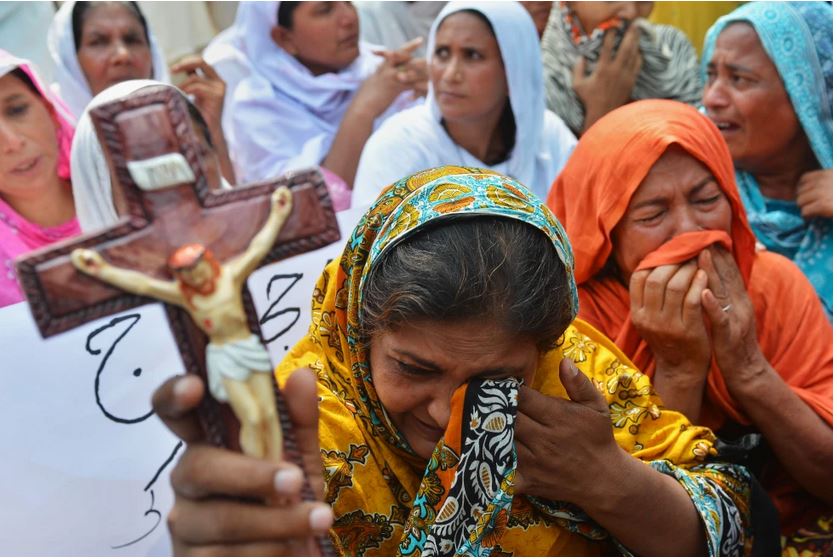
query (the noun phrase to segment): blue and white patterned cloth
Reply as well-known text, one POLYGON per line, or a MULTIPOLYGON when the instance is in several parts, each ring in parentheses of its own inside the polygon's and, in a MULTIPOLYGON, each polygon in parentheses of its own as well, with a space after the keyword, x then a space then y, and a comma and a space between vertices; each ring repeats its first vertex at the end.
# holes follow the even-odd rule
MULTIPOLYGON (((798 118, 822 169, 833 169, 833 114, 832 110, 833 58, 833 7, 825 2, 751 2, 720 18, 707 32, 701 67, 702 76, 705 83, 707 66, 711 58, 720 32, 729 24, 743 21, 751 24, 757 33, 766 52, 776 66, 798 118)), ((794 261, 813 284, 830 319, 833 315, 833 220, 823 218, 803 219, 796 203, 763 198, 757 180, 750 174, 737 169, 736 178, 751 226, 759 241, 772 251, 780 253, 794 261)))

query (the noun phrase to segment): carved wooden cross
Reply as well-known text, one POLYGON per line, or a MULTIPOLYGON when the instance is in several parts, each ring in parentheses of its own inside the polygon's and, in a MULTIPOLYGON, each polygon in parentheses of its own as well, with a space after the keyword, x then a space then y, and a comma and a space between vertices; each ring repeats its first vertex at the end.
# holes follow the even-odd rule
MULTIPOLYGON (((108 161, 127 202, 127 213, 115 226, 33 252, 17 262, 18 277, 29 302, 35 322, 43 336, 51 336, 92 320, 149 303, 155 300, 129 294, 77 271, 68 256, 74 248, 93 248, 113 265, 136 270, 164 280, 172 279, 165 262, 170 254, 183 244, 199 242, 212 251, 221 263, 243 251, 268 217, 271 193, 283 184, 292 192, 292 212, 263 263, 269 263, 336 242, 341 236, 322 176, 315 170, 294 173, 278 180, 221 191, 209 191, 197 142, 183 97, 169 87, 148 87, 136 95, 91 109, 90 114, 108 161)), ((166 304, 167 316, 187 371, 205 373, 206 338, 184 310, 166 304)), ((199 411, 209 442, 238 450, 238 423, 229 407, 214 400, 207 391, 199 411)), ((275 389, 285 442, 285 458, 301 465, 287 409, 279 391, 275 389)), ((251 331, 260 335, 257 315, 246 287, 243 294, 251 331)), ((332 551, 327 536, 320 543, 323 554, 332 551)), ((309 486, 305 498, 314 498, 309 486)))

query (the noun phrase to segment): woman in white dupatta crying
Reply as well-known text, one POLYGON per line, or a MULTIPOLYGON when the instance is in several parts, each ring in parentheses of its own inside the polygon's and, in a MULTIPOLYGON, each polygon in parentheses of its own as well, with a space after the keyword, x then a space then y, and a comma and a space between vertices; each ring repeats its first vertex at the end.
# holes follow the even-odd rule
POLYGON ((530 187, 537 196, 544 200, 552 180, 563 167, 576 143, 575 137, 560 118, 546 109, 538 35, 530 14, 517 2, 449 3, 438 16, 431 31, 427 53, 430 91, 424 104, 405 111, 388 120, 368 141, 361 157, 352 198, 353 206, 368 205, 376 198, 380 187, 421 170, 442 165, 488 168, 509 176, 530 187))

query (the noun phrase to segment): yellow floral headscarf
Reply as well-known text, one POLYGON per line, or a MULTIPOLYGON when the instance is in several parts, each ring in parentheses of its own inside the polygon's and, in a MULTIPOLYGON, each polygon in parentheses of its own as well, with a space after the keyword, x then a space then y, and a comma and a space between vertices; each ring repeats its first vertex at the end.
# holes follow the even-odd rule
MULTIPOLYGON (((375 392, 364 345, 360 341, 360 308, 364 281, 382 253, 434 220, 465 214, 493 215, 528 222, 550 238, 572 278, 572 256, 563 231, 549 210, 524 187, 509 178, 487 170, 457 167, 441 167, 416 174, 391 185, 359 222, 347 242, 341 257, 326 266, 313 293, 311 325, 307 336, 297 343, 275 372, 280 387, 297 368, 308 367, 317 374, 320 418, 320 438, 325 478, 325 498, 334 508, 336 519, 330 536, 341 555, 374 555, 421 554, 426 534, 412 529, 405 533, 405 526, 415 527, 416 501, 426 498, 426 477, 438 469, 439 447, 429 463, 415 454, 388 417, 375 392)), ((610 341, 586 323, 576 319, 539 363, 532 388, 550 396, 568 398, 556 374, 560 360, 568 356, 604 395, 610 407, 614 437, 623 449, 678 480, 692 498, 705 523, 709 552, 729 552, 744 542, 740 514, 746 510, 748 489, 746 473, 734 467, 703 462, 715 454, 713 433, 705 428, 692 426, 681 414, 664 409, 649 382, 610 341)), ((572 504, 549 503, 514 495, 508 486, 508 507, 501 513, 502 524, 479 525, 479 538, 468 548, 470 552, 524 555, 598 555, 622 549, 572 504)), ((577 309, 574 284, 570 304, 577 309)), ((452 413, 451 423, 461 421, 463 416, 452 413)), ((452 554, 461 548, 455 546, 442 552, 452 554)))

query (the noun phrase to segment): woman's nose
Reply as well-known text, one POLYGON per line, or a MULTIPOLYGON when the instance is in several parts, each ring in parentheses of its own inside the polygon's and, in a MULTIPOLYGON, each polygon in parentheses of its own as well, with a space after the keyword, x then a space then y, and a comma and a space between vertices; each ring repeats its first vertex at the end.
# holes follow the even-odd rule
POLYGON ((443 78, 445 81, 452 82, 460 81, 462 77, 461 67, 460 63, 456 57, 451 57, 447 63, 443 74, 443 78))
POLYGON ((344 27, 351 26, 355 24, 357 20, 357 13, 354 7, 349 2, 345 2, 340 4, 339 11, 340 9, 339 18, 339 26, 344 27))
POLYGON ((23 136, 12 126, 6 123, 0 122, 0 151, 11 154, 21 149, 24 144, 23 136))
POLYGON ((130 51, 127 46, 122 40, 116 41, 112 55, 111 61, 115 63, 124 63, 130 59, 130 51))
POLYGON ((729 96, 725 86, 720 79, 716 77, 710 81, 708 81, 704 88, 702 102, 706 108, 718 108, 727 106, 729 103, 729 96))
POLYGON ((685 233, 703 230, 706 229, 702 224, 700 218, 692 210, 684 210, 677 217, 676 225, 672 237, 685 233))
POLYGON ((429 415, 440 429, 446 429, 450 419, 450 400, 455 390, 437 390, 433 396, 428 408, 429 415))

